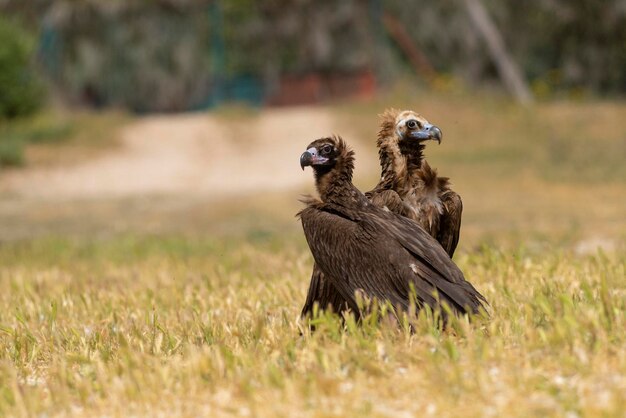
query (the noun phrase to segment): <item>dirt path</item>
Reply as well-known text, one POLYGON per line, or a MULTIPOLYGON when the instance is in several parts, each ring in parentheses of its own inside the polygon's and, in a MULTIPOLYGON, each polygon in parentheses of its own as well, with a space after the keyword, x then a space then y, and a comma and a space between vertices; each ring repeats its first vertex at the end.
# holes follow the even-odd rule
MULTIPOLYGON (((48 199, 117 198, 147 195, 178 194, 194 194, 239 195, 262 190, 284 190, 312 183, 311 175, 301 173, 298 164, 298 157, 310 140, 333 133, 341 133, 348 139, 355 137, 341 129, 327 109, 303 107, 288 109, 272 109, 231 119, 204 113, 145 117, 125 128, 122 133, 122 146, 100 157, 71 166, 48 168, 35 168, 16 171, 0 177, 0 190, 13 196, 48 199)), ((375 165, 375 154, 372 147, 359 147, 359 143, 353 139, 351 143, 356 148, 360 168, 375 165)))

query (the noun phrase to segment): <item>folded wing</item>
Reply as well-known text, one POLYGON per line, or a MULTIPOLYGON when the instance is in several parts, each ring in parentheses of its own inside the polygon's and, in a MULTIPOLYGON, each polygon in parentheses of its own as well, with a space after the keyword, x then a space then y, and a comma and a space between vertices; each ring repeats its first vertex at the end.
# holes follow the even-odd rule
POLYGON ((368 297, 387 301, 404 310, 409 309, 412 287, 418 304, 426 304, 434 308, 442 302, 458 313, 478 313, 484 299, 464 278, 462 273, 450 259, 438 242, 413 221, 382 210, 359 212, 358 219, 348 216, 334 207, 321 206, 305 208, 300 214, 306 238, 319 269, 351 307, 356 304, 355 294, 362 292, 368 297))

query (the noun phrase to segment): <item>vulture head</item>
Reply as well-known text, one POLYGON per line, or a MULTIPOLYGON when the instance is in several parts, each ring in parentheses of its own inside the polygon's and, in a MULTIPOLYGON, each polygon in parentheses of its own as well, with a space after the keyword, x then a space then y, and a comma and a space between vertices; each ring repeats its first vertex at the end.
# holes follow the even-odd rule
POLYGON ((320 173, 329 171, 333 168, 339 166, 343 168, 349 168, 352 172, 354 156, 354 153, 340 137, 333 136, 316 140, 307 146, 307 150, 300 156, 300 164, 302 169, 307 166, 311 166, 315 171, 320 173))
POLYGON ((424 118, 415 112, 408 110, 387 109, 380 116, 380 129, 377 142, 381 167, 381 183, 393 183, 402 180, 410 166, 420 166, 423 156, 424 142, 431 139, 440 142, 442 136, 439 128, 431 124, 424 118))
POLYGON ((420 143, 429 140, 435 140, 440 144, 442 137, 442 131, 436 126, 431 124, 424 118, 420 115, 410 110, 401 111, 396 117, 395 122, 395 132, 399 140, 420 143))
POLYGON ((322 138, 314 141, 307 146, 307 150, 300 156, 300 164, 302 168, 309 166, 313 168, 315 175, 317 188, 319 193, 323 200, 333 193, 334 189, 338 190, 347 185, 351 182, 354 165, 354 153, 340 137, 336 136, 322 138))
POLYGON ((408 110, 401 111, 396 109, 387 109, 380 116, 381 122, 378 137, 378 145, 381 156, 381 162, 384 165, 385 160, 392 158, 398 159, 400 155, 414 152, 421 153, 424 147, 424 142, 428 140, 435 140, 440 144, 442 137, 442 132, 438 127, 431 124, 423 117, 414 111, 408 110))

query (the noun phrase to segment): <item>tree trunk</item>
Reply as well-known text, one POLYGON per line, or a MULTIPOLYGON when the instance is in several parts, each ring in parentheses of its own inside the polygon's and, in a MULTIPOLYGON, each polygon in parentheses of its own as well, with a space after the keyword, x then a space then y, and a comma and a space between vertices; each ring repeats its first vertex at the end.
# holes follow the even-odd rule
POLYGON ((415 72, 428 82, 432 82, 436 75, 436 72, 426 56, 416 44, 412 40, 405 28, 400 21, 393 16, 387 13, 383 13, 383 22, 390 35, 400 48, 409 60, 415 72))
POLYGON ((485 41, 489 55, 494 62, 505 86, 518 102, 527 105, 533 102, 533 97, 527 83, 521 74, 521 72, 507 52, 502 37, 481 1, 482 0, 463 0, 471 20, 479 34, 485 41))

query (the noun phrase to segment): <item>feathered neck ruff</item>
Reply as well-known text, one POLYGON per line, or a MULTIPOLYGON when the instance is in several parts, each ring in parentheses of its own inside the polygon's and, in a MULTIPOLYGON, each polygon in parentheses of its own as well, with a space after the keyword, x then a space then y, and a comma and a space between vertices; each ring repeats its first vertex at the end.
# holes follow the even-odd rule
POLYGON ((400 151, 405 159, 408 173, 415 173, 422 168, 422 166, 424 159, 424 152, 425 146, 423 143, 419 143, 410 141, 403 141, 399 146, 400 151))
POLYGON ((396 120, 401 111, 400 110, 391 108, 392 109, 386 109, 383 113, 379 115, 380 121, 380 128, 377 139, 377 145, 379 152, 379 159, 381 167, 381 179, 378 185, 384 189, 392 189, 396 187, 399 180, 405 176, 406 172, 406 159, 402 154, 398 142, 398 134, 396 131, 396 120))
POLYGON ((345 199, 354 199, 356 188, 353 186, 352 181, 354 166, 354 153, 342 138, 338 136, 331 137, 339 154, 335 159, 335 164, 331 166, 315 166, 314 170, 317 190, 322 201, 326 203, 345 203, 345 199))

